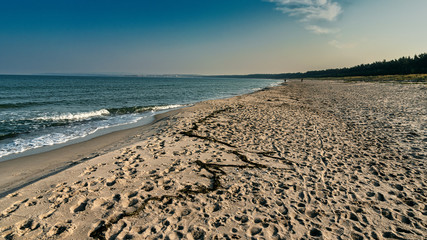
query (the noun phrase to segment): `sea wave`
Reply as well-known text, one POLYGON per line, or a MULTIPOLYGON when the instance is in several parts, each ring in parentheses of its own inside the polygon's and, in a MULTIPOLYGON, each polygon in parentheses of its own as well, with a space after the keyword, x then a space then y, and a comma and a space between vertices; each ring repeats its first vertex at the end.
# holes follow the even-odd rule
POLYGON ((28 150, 35 149, 42 147, 66 143, 73 140, 86 137, 100 130, 131 124, 132 124, 145 119, 152 114, 147 115, 138 116, 126 115, 121 115, 107 120, 99 121, 90 121, 82 125, 71 125, 68 127, 63 127, 52 129, 48 131, 44 131, 41 135, 34 137, 34 135, 17 135, 10 139, 7 143, 0 145, 0 158, 13 154, 16 154, 24 152, 28 150))
MULTIPOLYGON (((13 132, 0 135, 0 139, 9 142, 1 145, 0 150, 0 158, 4 157, 11 154, 15 154, 42 147, 65 143, 72 140, 83 138, 100 130, 129 124, 133 124, 157 113, 156 112, 181 107, 186 105, 173 104, 173 105, 152 106, 130 107, 107 109, 102 109, 97 111, 74 113, 70 113, 39 117, 31 120, 18 120, 23 124, 33 124, 32 121, 41 121, 45 125, 39 125, 44 127, 44 132, 37 136, 32 135, 28 132, 13 132), (103 117, 97 121, 98 117, 103 117)), ((13 124, 17 124, 16 120, 13 124)))
POLYGON ((171 109, 185 106, 186 105, 175 104, 173 105, 153 106, 134 106, 130 107, 114 108, 108 108, 107 111, 111 114, 115 114, 119 115, 124 114, 141 113, 149 111, 158 111, 171 109))
POLYGON ((86 112, 70 113, 66 113, 57 115, 49 116, 45 116, 34 118, 32 120, 53 121, 75 121, 84 120, 95 117, 99 117, 108 115, 111 113, 106 109, 101 109, 101 110, 86 112))
POLYGON ((152 108, 153 111, 158 111, 171 109, 176 108, 183 107, 187 105, 181 105, 177 104, 175 105, 171 105, 161 106, 157 106, 152 108))
POLYGON ((107 110, 110 114, 114 114, 118 115, 136 113, 140 113, 145 112, 151 110, 151 107, 143 106, 133 106, 131 107, 111 108, 108 108, 107 110))
POLYGON ((28 150, 42 147, 46 146, 50 146, 67 142, 74 139, 81 138, 93 133, 102 128, 100 127, 86 132, 85 131, 61 132, 55 132, 36 137, 37 138, 17 138, 10 143, 3 145, 0 151, 0 158, 8 155, 13 154, 21 153, 28 150))
POLYGON ((147 113, 151 114, 160 111, 181 107, 186 105, 173 104, 175 105, 147 106, 141 106, 117 108, 105 109, 94 111, 71 113, 66 113, 46 115, 35 117, 28 117, 22 116, 5 120, 0 120, 1 127, 0 128, 0 140, 2 140, 16 137, 22 134, 26 134, 35 131, 55 127, 71 126, 75 124, 88 124, 94 121, 100 121, 104 120, 109 121, 113 121, 113 119, 132 119, 127 121, 132 124, 133 119, 141 117, 147 113), (129 117, 125 116, 129 115, 129 117))

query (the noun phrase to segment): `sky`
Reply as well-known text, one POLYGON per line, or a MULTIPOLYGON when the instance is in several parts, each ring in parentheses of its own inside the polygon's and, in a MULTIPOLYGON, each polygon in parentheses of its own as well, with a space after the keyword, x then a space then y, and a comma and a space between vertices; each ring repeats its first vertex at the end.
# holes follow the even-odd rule
POLYGON ((85 74, 238 74, 300 72, 332 68, 349 67, 364 63, 393 59, 427 52, 427 18, 425 14, 427 7, 427 0, 195 0, 4 0, 0 0, 0 74, 42 74, 46 73, 85 74))

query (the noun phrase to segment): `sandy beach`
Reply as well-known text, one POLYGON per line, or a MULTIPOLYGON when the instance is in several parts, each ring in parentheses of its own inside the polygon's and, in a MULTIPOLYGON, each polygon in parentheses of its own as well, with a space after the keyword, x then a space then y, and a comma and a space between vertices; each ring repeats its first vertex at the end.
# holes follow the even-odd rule
POLYGON ((160 116, 156 122, 148 126, 122 131, 46 153, 0 163, 0 193, 4 193, 0 200, 0 238, 9 239, 427 239, 427 170, 427 86, 422 84, 354 83, 303 80, 289 82, 281 86, 227 99, 207 101, 160 116))

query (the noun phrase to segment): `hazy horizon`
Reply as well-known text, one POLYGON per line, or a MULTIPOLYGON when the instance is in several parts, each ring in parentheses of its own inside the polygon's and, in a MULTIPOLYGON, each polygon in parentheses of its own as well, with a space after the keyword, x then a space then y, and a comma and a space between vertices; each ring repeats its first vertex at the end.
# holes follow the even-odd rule
MULTIPOLYGON (((30 75, 37 76, 83 76, 92 77, 90 76, 98 77, 96 76, 105 77, 116 77, 114 76, 123 77, 209 77, 234 76, 257 75, 265 75, 272 74, 270 75, 283 74, 305 73, 307 72, 320 70, 341 69, 341 68, 327 68, 321 69, 310 70, 299 72, 278 72, 276 73, 268 72, 237 74, 203 74, 181 73, 170 73, 162 74, 164 73, 150 74, 135 73, 115 72, 102 72, 98 73, 94 72, 90 73, 79 72, 71 73, 64 72, 40 73, 0 73, 0 75, 23 75, 23 76, 27 75, 32 76, 30 75)), ((371 64, 375 62, 370 62, 368 63, 360 63, 356 65, 350 66, 344 66, 343 68, 349 68, 359 66, 363 64, 371 64)), ((377 62, 395 60, 399 59, 397 58, 393 59, 385 59, 374 61, 377 62)), ((414 56, 401 56, 406 57, 412 58, 414 56)), ((427 54, 427 53, 420 53, 423 54, 427 54)), ((415 55, 420 55, 419 53, 415 55)))
POLYGON ((346 67, 409 56, 426 52, 427 32, 423 31, 427 23, 424 12, 427 7, 427 0, 377 0, 373 1, 361 0, 356 2, 348 0, 263 0, 177 1, 168 0, 160 1, 80 1, 24 0, 3 3, 0 16, 0 74, 24 74, 147 75, 218 75, 268 73, 288 73, 346 67))

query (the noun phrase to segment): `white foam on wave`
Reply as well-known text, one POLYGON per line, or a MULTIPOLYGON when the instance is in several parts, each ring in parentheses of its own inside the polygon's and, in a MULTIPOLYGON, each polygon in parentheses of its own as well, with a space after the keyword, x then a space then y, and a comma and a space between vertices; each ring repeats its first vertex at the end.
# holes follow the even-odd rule
POLYGON ((261 87, 253 88, 252 90, 253 92, 262 90, 266 88, 278 86, 282 83, 282 81, 278 81, 276 82, 270 83, 269 85, 265 87, 261 87))
POLYGON ((182 105, 177 104, 173 105, 159 106, 157 106, 153 107, 152 110, 155 111, 167 110, 175 108, 183 107, 186 105, 182 105))
POLYGON ((262 88, 255 88, 251 89, 253 91, 254 92, 264 89, 262 88))
POLYGON ((103 129, 100 127, 88 132, 82 131, 68 132, 70 131, 64 132, 56 132, 39 136, 35 138, 18 138, 14 140, 10 143, 3 146, 3 147, 0 151, 0 158, 11 154, 15 154, 24 152, 28 150, 35 149, 42 147, 65 143, 72 140, 79 138, 85 137, 88 135, 93 133, 98 130, 103 129))
POLYGON ((274 82, 270 84, 270 87, 273 87, 278 86, 282 83, 284 82, 281 80, 277 80, 277 82, 274 82))
POLYGON ((86 137, 100 130, 135 123, 149 116, 147 115, 133 114, 135 115, 122 115, 97 122, 93 122, 86 124, 74 126, 69 126, 57 128, 54 132, 46 133, 37 137, 27 136, 23 136, 1 146, 0 151, 0 158, 13 154, 18 154, 26 151, 48 146, 66 143, 70 141, 86 137))
MULTIPOLYGON (((4 157, 8 155, 21 153, 26 151, 43 147, 66 143, 70 141, 85 137, 103 129, 121 126, 136 123, 149 115, 145 114, 141 115, 140 113, 111 116, 110 112, 105 109, 100 109, 102 110, 76 113, 69 113, 33 118, 33 120, 54 121, 79 121, 101 116, 108 116, 108 118, 100 121, 96 121, 76 126, 67 126, 59 128, 50 133, 46 133, 37 137, 25 136, 15 139, 7 144, 1 145, 0 152, 0 158, 4 157)), ((156 106, 151 108, 151 112, 167 110, 182 107, 187 105, 173 104, 174 105, 156 106)))
POLYGON ((44 116, 35 118, 32 120, 56 121, 64 121, 68 120, 75 121, 79 121, 95 117, 105 116, 110 114, 110 112, 109 111, 105 109, 101 109, 101 110, 87 112, 71 113, 66 113, 57 115, 49 116, 44 116))

